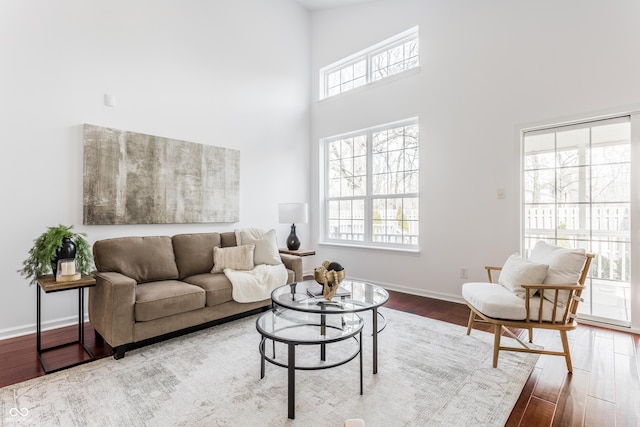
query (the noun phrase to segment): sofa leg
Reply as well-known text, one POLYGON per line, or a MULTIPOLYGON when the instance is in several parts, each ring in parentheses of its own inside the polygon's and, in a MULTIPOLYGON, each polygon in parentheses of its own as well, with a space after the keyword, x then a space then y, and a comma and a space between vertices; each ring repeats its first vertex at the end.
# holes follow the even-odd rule
POLYGON ((124 345, 122 345, 114 348, 113 356, 115 360, 121 359, 125 357, 125 351, 126 349, 124 345))

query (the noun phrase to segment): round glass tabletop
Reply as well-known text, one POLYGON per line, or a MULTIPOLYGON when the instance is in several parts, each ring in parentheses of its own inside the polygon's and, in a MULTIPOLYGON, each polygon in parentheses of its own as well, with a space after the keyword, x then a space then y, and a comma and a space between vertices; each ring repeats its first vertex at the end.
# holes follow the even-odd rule
POLYGON ((340 287, 333 298, 327 302, 322 294, 322 286, 313 280, 309 280, 285 285, 275 289, 271 295, 273 303, 277 305, 298 311, 314 313, 320 312, 351 313, 374 309, 386 303, 389 298, 388 292, 380 286, 365 282, 345 279, 340 283, 340 287))

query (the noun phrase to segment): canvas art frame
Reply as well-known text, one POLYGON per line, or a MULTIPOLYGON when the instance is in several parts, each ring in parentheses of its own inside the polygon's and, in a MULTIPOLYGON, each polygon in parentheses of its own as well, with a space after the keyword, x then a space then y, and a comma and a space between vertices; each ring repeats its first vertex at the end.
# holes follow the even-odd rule
POLYGON ((125 224, 229 223, 239 221, 239 181, 240 151, 129 131, 85 124, 83 125, 83 225, 125 224))

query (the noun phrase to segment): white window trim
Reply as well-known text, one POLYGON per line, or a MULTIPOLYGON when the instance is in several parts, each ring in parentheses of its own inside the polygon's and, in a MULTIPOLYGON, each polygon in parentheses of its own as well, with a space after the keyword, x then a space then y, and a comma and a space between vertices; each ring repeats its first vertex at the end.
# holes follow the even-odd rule
POLYGON ((340 60, 323 67, 319 71, 319 99, 320 101, 334 97, 354 90, 363 87, 367 87, 372 84, 389 79, 390 77, 404 75, 409 71, 419 68, 419 55, 418 58, 418 64, 413 68, 376 80, 372 80, 371 71, 371 58, 380 53, 386 51, 413 39, 419 39, 419 27, 415 26, 405 31, 349 56, 340 60), (327 80, 329 75, 333 72, 362 60, 366 59, 365 68, 366 83, 365 84, 337 94, 328 96, 327 80))
MULTIPOLYGON (((335 135, 329 137, 321 138, 319 145, 320 172, 319 187, 321 220, 319 224, 319 245, 323 245, 350 248, 356 248, 396 252, 416 253, 420 253, 419 243, 416 245, 407 245, 391 244, 368 241, 361 242, 355 241, 333 240, 327 238, 327 197, 326 193, 328 174, 328 165, 326 157, 326 145, 328 142, 366 133, 376 132, 374 131, 415 124, 419 126, 419 118, 416 116, 405 119, 396 121, 335 135)), ((412 195, 420 199, 420 191, 414 193, 406 193, 406 195, 412 195)), ((368 171, 366 180, 370 181, 371 177, 368 171)), ((374 196, 368 194, 363 197, 369 199, 374 196)), ((368 153, 367 161, 369 165, 371 160, 368 153)), ((371 228, 365 222, 365 228, 371 228)), ((371 237, 370 231, 367 237, 371 237)))

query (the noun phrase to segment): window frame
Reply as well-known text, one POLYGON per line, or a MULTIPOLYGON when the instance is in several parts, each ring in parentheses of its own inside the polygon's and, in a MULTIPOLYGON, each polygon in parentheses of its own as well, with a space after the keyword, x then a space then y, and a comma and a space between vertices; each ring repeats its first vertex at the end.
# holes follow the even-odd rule
MULTIPOLYGON (((420 67, 419 40, 419 27, 415 26, 405 31, 372 46, 340 60, 319 69, 319 99, 322 100, 334 97, 360 87, 364 87, 380 81, 383 81, 393 76, 397 76, 420 67), (416 40, 416 57, 403 58, 401 64, 406 64, 411 58, 415 58, 415 64, 408 68, 403 65, 403 70, 377 79, 373 79, 372 62, 374 57, 391 50, 406 43, 416 40), (337 72, 339 73, 348 68, 364 60, 365 66, 364 83, 356 86, 352 85, 348 88, 344 90, 340 89, 343 85, 342 81, 333 86, 329 87, 329 79, 332 74, 337 72), (330 90, 336 87, 339 88, 338 92, 330 94, 330 90)), ((345 87, 356 79, 352 79, 344 82, 345 87)))
MULTIPOLYGON (((594 211, 604 206, 628 205, 629 218, 632 227, 629 233, 628 253, 633 253, 640 242, 634 238, 633 227, 634 213, 638 200, 634 195, 634 183, 639 177, 633 166, 636 162, 633 153, 637 144, 634 140, 634 113, 621 113, 554 124, 544 125, 521 129, 521 153, 520 157, 521 189, 521 243, 523 254, 531 249, 536 241, 542 239, 554 244, 561 245, 568 243, 572 246, 582 247, 597 254, 586 282, 587 287, 583 293, 585 301, 577 310, 581 319, 598 323, 627 327, 631 325, 632 317, 626 320, 594 314, 594 304, 599 302, 592 294, 594 285, 601 285, 606 282, 629 283, 632 295, 634 291, 633 269, 637 269, 632 262, 626 265, 627 280, 598 276, 599 265, 604 262, 598 247, 607 243, 600 235, 602 229, 594 223, 587 223, 586 232, 577 237, 577 233, 571 233, 573 226, 566 231, 560 225, 559 209, 565 205, 575 205, 587 210, 586 218, 594 221, 594 211), (588 130, 588 150, 593 150, 594 129, 604 126, 629 122, 631 131, 629 145, 631 156, 627 161, 616 160, 607 162, 598 162, 590 157, 584 162, 580 161, 575 164, 559 165, 558 161, 570 146, 564 147, 559 144, 558 134, 583 130, 588 130), (630 193, 628 200, 598 200, 591 192, 598 178, 591 173, 592 168, 615 165, 619 167, 629 164, 630 193), (528 169, 525 161, 526 153, 525 138, 553 134, 553 147, 545 150, 554 156, 554 165, 528 169), (558 200, 559 195, 557 174, 571 169, 583 169, 585 176, 580 178, 580 182, 587 186, 585 190, 586 197, 568 201, 558 200), (552 171, 554 175, 553 191, 548 194, 554 197, 545 196, 547 200, 529 201, 527 196, 526 173, 552 171), (527 228, 527 209, 536 206, 546 206, 554 208, 553 223, 553 235, 542 236, 531 230, 542 230, 546 227, 527 228)), ((629 312, 634 313, 633 300, 629 312)), ((612 240, 610 244, 617 243, 612 240)))
MULTIPOLYGON (((420 129, 418 116, 324 138, 320 139, 320 169, 322 176, 320 180, 321 210, 321 243, 344 246, 365 247, 371 249, 381 249, 419 252, 419 235, 420 221, 419 216, 420 194, 419 190, 420 162, 420 129), (407 126, 416 126, 417 132, 416 156, 418 163, 416 169, 403 169, 403 172, 412 171, 417 173, 414 192, 376 194, 373 189, 373 176, 377 174, 373 169, 373 140, 372 135, 375 133, 407 126), (366 191, 364 195, 330 196, 330 166, 329 145, 334 142, 365 135, 366 153, 366 191), (374 216, 374 203, 375 199, 414 199, 417 212, 416 218, 405 221, 415 223, 415 234, 407 234, 406 238, 412 239, 416 243, 393 243, 376 241, 375 236, 389 236, 386 234, 374 234, 373 226, 374 216), (336 201, 363 201, 364 205, 363 230, 363 240, 337 239, 331 236, 330 218, 330 203, 336 201)), ((350 221, 355 220, 352 215, 350 221)))

